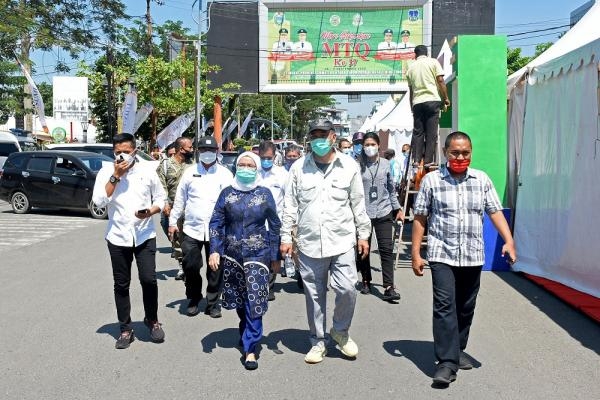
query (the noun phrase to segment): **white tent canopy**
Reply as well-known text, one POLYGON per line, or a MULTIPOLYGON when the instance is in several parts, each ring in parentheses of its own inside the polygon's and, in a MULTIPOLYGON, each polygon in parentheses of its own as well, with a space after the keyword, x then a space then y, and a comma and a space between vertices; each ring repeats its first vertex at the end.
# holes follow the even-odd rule
POLYGON ((532 71, 543 64, 560 57, 588 43, 600 38, 600 3, 597 2, 584 16, 577 24, 563 35, 560 39, 544 52, 525 66, 509 76, 507 83, 507 89, 509 97, 515 84, 532 71))
POLYGON ((370 118, 367 119, 359 131, 364 133, 372 131, 375 131, 377 123, 383 119, 393 110, 396 105, 396 102, 390 94, 385 101, 370 118))
POLYGON ((600 211, 597 203, 600 198, 600 145, 598 77, 600 52, 600 3, 596 3, 575 27, 553 46, 559 46, 557 50, 548 49, 542 63, 537 60, 529 70, 529 79, 512 90, 510 112, 510 155, 520 164, 516 202, 515 235, 519 259, 514 269, 546 278, 600 298, 600 264, 598 260, 598 246, 600 211))

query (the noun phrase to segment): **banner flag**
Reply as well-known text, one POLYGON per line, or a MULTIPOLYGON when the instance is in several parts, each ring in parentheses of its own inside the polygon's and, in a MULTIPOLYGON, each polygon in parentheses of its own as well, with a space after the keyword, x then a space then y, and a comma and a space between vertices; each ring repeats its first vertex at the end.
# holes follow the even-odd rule
POLYGON ((39 121, 42 126, 43 130, 46 134, 49 134, 49 130, 46 123, 45 116, 43 99, 39 90, 32 78, 15 54, 15 58, 23 73, 27 81, 31 88, 32 101, 37 113, 39 121))
POLYGON ((159 148, 163 149, 173 142, 178 138, 181 137, 184 131, 189 128, 189 127, 195 119, 195 112, 185 114, 181 115, 172 122, 162 131, 157 135, 157 143, 159 148))
POLYGON ((142 105, 135 115, 135 120, 133 128, 131 134, 135 134, 142 124, 148 117, 152 112, 153 110, 153 105, 149 103, 145 103, 147 104, 142 105))
POLYGON ((239 132, 240 137, 243 135, 247 128, 252 117, 253 113, 253 108, 249 113, 248 115, 243 122, 241 128, 239 132))
POLYGON ((122 133, 128 133, 133 134, 136 120, 137 98, 137 93, 136 89, 132 87, 127 91, 124 102, 122 110, 122 133))

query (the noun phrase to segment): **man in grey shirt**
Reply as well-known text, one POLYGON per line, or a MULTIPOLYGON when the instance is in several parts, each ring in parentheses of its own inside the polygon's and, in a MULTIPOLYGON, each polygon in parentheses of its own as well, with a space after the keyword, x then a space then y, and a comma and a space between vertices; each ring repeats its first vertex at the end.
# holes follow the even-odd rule
POLYGON ((333 148, 336 137, 332 122, 325 120, 311 122, 309 130, 312 152, 292 165, 285 192, 281 247, 281 251, 284 256, 292 253, 292 228, 297 225, 297 239, 299 254, 299 271, 303 280, 312 347, 305 357, 306 363, 320 363, 326 354, 326 301, 328 273, 331 277, 331 286, 336 296, 331 337, 336 341, 344 355, 355 358, 358 353, 358 347, 348 334, 355 308, 357 275, 355 261, 355 244, 361 257, 367 257, 369 249, 367 240, 371 229, 370 221, 366 213, 361 179, 356 161, 333 148))

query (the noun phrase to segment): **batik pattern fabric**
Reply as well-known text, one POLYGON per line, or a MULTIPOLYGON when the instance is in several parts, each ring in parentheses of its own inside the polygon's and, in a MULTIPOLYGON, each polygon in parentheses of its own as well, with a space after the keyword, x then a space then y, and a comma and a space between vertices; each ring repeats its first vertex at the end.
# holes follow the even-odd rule
POLYGON ((269 280, 269 266, 272 261, 279 260, 280 229, 281 223, 278 217, 275 202, 269 189, 259 186, 249 191, 240 191, 230 186, 223 190, 218 199, 209 225, 210 231, 210 245, 213 252, 218 252, 221 256, 221 268, 223 268, 223 293, 222 306, 226 309, 244 308, 247 301, 253 319, 265 314, 268 308, 269 280), (268 222, 269 230, 265 229, 268 222))

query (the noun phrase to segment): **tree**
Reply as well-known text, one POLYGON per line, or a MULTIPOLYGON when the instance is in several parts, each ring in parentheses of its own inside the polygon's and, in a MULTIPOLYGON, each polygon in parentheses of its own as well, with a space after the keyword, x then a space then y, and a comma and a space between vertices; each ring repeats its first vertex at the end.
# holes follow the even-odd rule
MULTIPOLYGON (((86 1, 74 0, 5 0, 0 8, 0 36, 1 52, 5 58, 17 55, 27 70, 31 71, 30 53, 34 50, 50 51, 54 47, 58 47, 68 52, 72 58, 77 58, 82 51, 98 46, 101 34, 113 41, 117 27, 116 21, 125 18, 125 7, 122 0, 90 0, 86 1)), ((25 111, 31 108, 30 87, 26 84, 25 89, 26 94, 24 107, 25 111)), ((60 62, 57 67, 58 71, 63 72, 68 71, 68 66, 60 62)), ((26 129, 31 129, 31 120, 26 123, 26 129)))
MULTIPOLYGON (((253 109, 253 117, 267 120, 271 120, 271 98, 273 95, 273 121, 281 127, 290 127, 291 113, 291 107, 297 107, 294 112, 294 132, 288 132, 290 138, 299 138, 303 136, 303 133, 308 121, 318 116, 318 107, 334 105, 335 101, 330 95, 282 95, 254 94, 241 96, 241 109, 242 120, 253 109)), ((259 132, 259 138, 268 140, 271 136, 270 126, 266 126, 265 129, 259 132)), ((280 139, 282 132, 275 131, 273 136, 280 139)))
POLYGON ((521 56, 522 48, 515 48, 513 49, 507 48, 507 62, 508 76, 525 66, 531 59, 531 57, 521 56))

